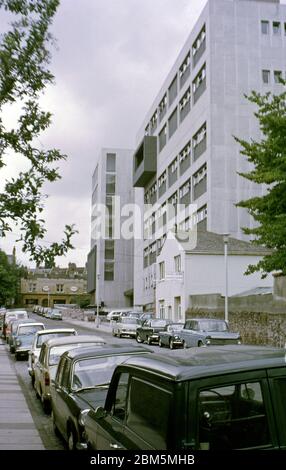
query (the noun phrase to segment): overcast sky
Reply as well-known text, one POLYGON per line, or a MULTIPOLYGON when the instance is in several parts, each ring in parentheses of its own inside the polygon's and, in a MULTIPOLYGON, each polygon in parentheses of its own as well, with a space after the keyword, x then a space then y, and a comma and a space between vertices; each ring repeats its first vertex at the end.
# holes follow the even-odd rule
MULTIPOLYGON (((47 90, 44 101, 45 107, 53 113, 53 123, 41 141, 45 147, 56 147, 68 155, 68 160, 60 164, 62 180, 44 187, 48 197, 45 215, 48 230, 46 242, 60 239, 65 223, 75 223, 80 233, 74 239, 75 249, 64 258, 57 258, 57 264, 65 266, 71 261, 81 265, 85 264, 90 245, 91 176, 95 165, 96 156, 102 147, 134 148, 136 134, 145 116, 207 0, 62 0, 55 18, 52 31, 57 40, 57 49, 52 50, 51 70, 55 76, 56 84, 47 90)), ((11 253, 16 237, 16 233, 0 243, 0 247, 11 253)), ((28 261, 17 246, 17 259, 23 262, 28 261)), ((0 26, 4 24, 2 15, 0 26)))
MULTIPOLYGON (((49 196, 46 206, 45 217, 48 230, 46 242, 60 239, 64 225, 68 223, 75 223, 80 233, 74 239, 75 250, 69 252, 66 257, 57 259, 57 264, 65 266, 71 261, 81 265, 85 264, 90 245, 91 175, 95 165, 96 156, 102 147, 134 148, 136 134, 147 112, 205 4, 205 0, 134 0, 62 0, 53 24, 52 31, 57 40, 57 49, 52 50, 51 70, 55 76, 56 84, 47 90, 44 101, 45 107, 53 113, 53 124, 40 140, 45 147, 56 147, 68 155, 68 160, 60 164, 62 179, 58 182, 45 186, 45 191, 49 196)), ((1 248, 10 253, 17 237, 16 231, 0 243, 1 248)), ((28 264, 27 258, 16 244, 18 261, 28 264)), ((0 24, 4 24, 3 15, 0 24)))

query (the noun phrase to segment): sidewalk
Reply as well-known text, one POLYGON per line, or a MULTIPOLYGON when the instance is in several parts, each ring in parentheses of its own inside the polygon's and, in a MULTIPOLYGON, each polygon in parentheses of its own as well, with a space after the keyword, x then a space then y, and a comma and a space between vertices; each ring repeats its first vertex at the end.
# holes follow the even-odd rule
POLYGON ((65 322, 70 324, 74 326, 74 327, 79 326, 80 326, 89 330, 95 331, 96 333, 100 334, 100 331, 112 334, 112 324, 109 322, 100 322, 98 328, 96 321, 91 322, 87 321, 64 318, 65 322))
POLYGON ((26 401, 19 384, 15 368, 11 362, 10 358, 3 341, 0 339, 0 450, 44 450, 45 448, 35 425, 26 401))

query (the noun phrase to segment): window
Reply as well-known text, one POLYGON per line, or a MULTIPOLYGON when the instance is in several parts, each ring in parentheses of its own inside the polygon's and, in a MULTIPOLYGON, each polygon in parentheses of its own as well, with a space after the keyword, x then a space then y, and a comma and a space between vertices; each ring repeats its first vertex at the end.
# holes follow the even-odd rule
POLYGON ((149 264, 151 265, 155 263, 156 261, 156 242, 151 245, 150 244, 149 251, 149 264))
POLYGON ((175 256, 174 259, 175 273, 181 273, 181 255, 177 255, 179 256, 175 256))
POLYGON ((193 67, 194 67, 202 56, 205 50, 206 44, 206 34, 205 25, 204 25, 192 46, 193 63, 193 67))
POLYGON ((206 89, 206 65, 205 63, 195 78, 193 82, 193 98, 195 104, 206 89))
POLYGON ((64 289, 64 285, 62 284, 56 284, 56 288, 57 292, 63 292, 64 289))
POLYGON ((114 260, 114 240, 105 240, 105 259, 108 260, 114 260))
POLYGON ((198 404, 199 424, 199 448, 208 450, 256 449, 262 446, 271 445, 267 420, 260 382, 251 382, 212 388, 207 390, 200 391, 198 404))
POLYGON ((128 404, 127 421, 125 425, 140 437, 152 445, 153 448, 163 450, 169 448, 167 442, 168 436, 167 432, 169 428, 169 421, 172 405, 172 394, 169 392, 152 383, 146 382, 136 377, 132 377, 130 383, 130 388, 128 404), (146 406, 146 402, 152 404, 152 406, 146 406))
POLYGON ((149 248, 150 247, 144 249, 144 268, 148 267, 149 263, 148 261, 149 261, 148 257, 149 253, 149 248))
POLYGON ((171 84, 168 90, 169 104, 169 106, 171 106, 175 99, 177 95, 177 75, 176 75, 171 84))
POLYGON ((194 192, 193 199, 195 200, 207 191, 207 166, 205 163, 193 176, 193 184, 194 192))
POLYGON ((166 93, 159 104, 159 118, 160 122, 161 122, 163 118, 166 113, 167 107, 167 95, 166 93))
POLYGON ((106 194, 110 194, 114 195, 115 193, 115 178, 116 178, 114 174, 106 174, 106 194))
POLYGON ((109 172, 115 172, 116 170, 116 154, 112 153, 107 153, 106 158, 106 171, 109 172))
POLYGON ((286 23, 284 23, 284 34, 286 37, 286 23))
POLYGON ((152 117, 150 121, 150 131, 152 135, 155 130, 156 130, 158 121, 158 111, 156 110, 152 117))
POLYGON ((274 82, 277 83, 281 83, 282 76, 282 72, 280 71, 274 71, 274 82))
POLYGON ((179 107, 180 109, 180 122, 182 122, 189 112, 191 107, 191 95, 190 86, 180 101, 179 107))
POLYGON ((107 262, 107 260, 104 264, 104 280, 107 281, 113 281, 114 279, 114 262, 107 262))
POLYGON ((281 27, 280 22, 273 22, 273 34, 276 35, 280 35, 281 33, 281 27))
POLYGON ((29 283, 29 292, 36 292, 36 283, 29 283))
POLYGON ((178 174, 178 158, 177 156, 169 166, 168 169, 168 177, 169 187, 177 180, 178 174))
POLYGON ((165 262, 161 262, 160 264, 159 262, 159 278, 160 280, 165 279, 165 262))
POLYGON ((187 79, 190 75, 190 51, 185 58, 179 70, 180 84, 180 89, 184 85, 187 79))
POLYGON ((165 302, 162 300, 160 300, 159 303, 159 318, 163 319, 165 316, 165 302))
POLYGON ((193 215, 193 224, 198 226, 201 230, 205 230, 206 229, 207 213, 207 205, 205 205, 198 209, 197 213, 193 215))
POLYGON ((98 181, 98 165, 97 165, 92 176, 92 186, 93 188, 97 185, 98 181))
POLYGON ((190 197, 191 183, 190 179, 186 181, 184 185, 180 187, 179 192, 179 196, 180 204, 184 204, 188 205, 190 203, 191 199, 190 197))
POLYGON ((205 151, 207 146, 207 126, 205 122, 202 126, 193 137, 193 156, 195 162, 205 151))
POLYGON ((261 21, 261 30, 262 34, 269 34, 269 21, 261 21))
POLYGON ((180 171, 180 175, 181 175, 190 167, 191 161, 191 142, 189 141, 184 147, 181 151, 179 155, 180 171))
POLYGON ((165 147, 167 140, 167 126, 165 125, 159 134, 159 151, 160 151, 165 147))
POLYGON ((149 190, 149 196, 148 194, 149 203, 153 205, 157 200, 157 182, 155 182, 149 190))
POLYGON ((119 378, 113 405, 112 409, 112 413, 113 417, 121 421, 124 421, 125 419, 127 408, 126 401, 127 403, 128 382, 129 378, 129 374, 125 373, 122 373, 119 378))
POLYGON ((176 108, 168 120, 169 136, 170 139, 175 132, 177 128, 178 123, 177 122, 177 108, 176 108))
POLYGON ((270 70, 262 70, 262 79, 264 84, 269 84, 270 82, 270 70))
POLYGON ((167 172, 166 171, 159 177, 158 181, 159 197, 160 197, 165 193, 166 189, 167 172))

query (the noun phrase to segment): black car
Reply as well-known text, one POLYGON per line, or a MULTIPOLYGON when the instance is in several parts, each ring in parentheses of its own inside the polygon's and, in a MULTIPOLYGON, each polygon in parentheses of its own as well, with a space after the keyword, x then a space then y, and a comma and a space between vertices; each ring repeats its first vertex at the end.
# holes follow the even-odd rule
POLYGON ((199 450, 223 451, 240 450, 286 449, 286 373, 284 349, 238 345, 220 347, 183 349, 161 354, 153 354, 129 359, 116 368, 111 381, 104 406, 88 412, 84 419, 85 434, 89 448, 99 450, 111 449, 192 451, 199 450))
POLYGON ((183 342, 179 335, 179 333, 182 329, 184 327, 184 323, 180 322, 175 322, 171 324, 168 324, 164 329, 164 330, 159 332, 159 346, 161 347, 165 346, 171 348, 169 349, 173 349, 176 347, 181 347, 183 346, 183 342))
POLYGON ((82 424, 84 415, 90 410, 100 405, 104 404, 109 383, 115 367, 134 355, 150 354, 150 351, 142 347, 138 346, 123 347, 117 346, 102 348, 84 347, 71 350, 64 353, 61 358, 58 367, 55 379, 52 383, 50 388, 51 396, 52 418, 55 432, 59 431, 66 441, 70 450, 84 448, 85 445, 82 434, 83 430, 82 424))
POLYGON ((169 320, 163 319, 149 319, 145 321, 144 320, 143 324, 136 329, 136 339, 138 343, 141 343, 146 341, 149 345, 153 343, 154 342, 158 343, 159 339, 159 332, 163 330, 168 324, 173 323, 169 320))

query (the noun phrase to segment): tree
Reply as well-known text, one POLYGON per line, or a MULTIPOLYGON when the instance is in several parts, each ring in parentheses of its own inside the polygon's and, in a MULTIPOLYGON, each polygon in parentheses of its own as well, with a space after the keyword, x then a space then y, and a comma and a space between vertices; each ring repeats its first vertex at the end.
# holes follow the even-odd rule
POLYGON ((26 272, 26 268, 23 267, 16 264, 15 261, 9 262, 8 256, 2 251, 0 249, 0 305, 11 305, 14 303, 18 303, 18 299, 20 292, 20 279, 25 276, 26 272))
POLYGON ((16 225, 21 233, 19 240, 23 242, 22 250, 30 255, 30 259, 38 264, 45 263, 53 266, 55 257, 64 255, 68 249, 72 249, 71 238, 76 232, 73 225, 65 225, 64 236, 60 243, 54 242, 47 248, 39 244, 46 234, 45 221, 40 217, 44 207, 44 196, 41 192, 44 182, 53 182, 60 178, 58 170, 55 166, 56 162, 67 158, 57 149, 44 150, 36 145, 36 141, 40 134, 51 125, 51 113, 41 109, 39 101, 45 90, 46 86, 52 83, 54 78, 48 68, 51 56, 47 46, 54 42, 49 30, 60 0, 0 0, 0 7, 16 17, 8 32, 0 36, 0 172, 7 160, 10 164, 13 159, 21 157, 28 163, 28 170, 19 172, 18 176, 6 181, 5 187, 0 195, 0 236, 4 236, 16 225), (21 108, 15 128, 9 128, 5 123, 5 110, 16 105, 21 108))
MULTIPOLYGON (((259 122, 263 136, 260 142, 253 141, 249 142, 236 138, 242 147, 241 155, 245 155, 254 168, 248 173, 239 174, 252 182, 266 185, 266 191, 263 196, 251 198, 245 201, 241 201, 236 205, 247 209, 257 223, 257 228, 244 228, 244 233, 256 236, 252 243, 263 245, 271 250, 271 254, 267 254, 257 264, 248 266, 247 275, 256 271, 262 271, 262 277, 273 271, 277 271, 286 276, 286 90, 278 95, 274 95, 269 92, 264 95, 254 92, 248 97, 249 101, 258 106, 258 110, 255 115, 259 122)), ((282 79, 281 84, 286 84, 282 79)))

